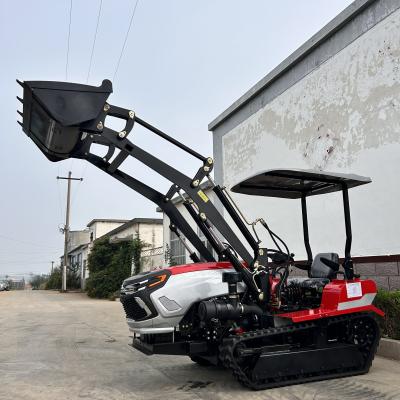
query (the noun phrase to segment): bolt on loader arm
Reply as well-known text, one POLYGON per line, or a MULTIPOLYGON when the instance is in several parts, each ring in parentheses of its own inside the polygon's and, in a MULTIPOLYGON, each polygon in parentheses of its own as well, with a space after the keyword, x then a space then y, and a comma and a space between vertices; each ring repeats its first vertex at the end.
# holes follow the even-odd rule
MULTIPOLYGON (((33 81, 18 82, 24 89, 23 99, 18 99, 23 103, 22 122, 19 122, 23 130, 34 142, 50 161, 55 162, 70 158, 84 159, 155 203, 163 210, 170 219, 172 228, 178 230, 188 240, 203 259, 207 261, 215 261, 213 256, 176 207, 171 198, 176 194, 184 197, 184 204, 189 213, 213 247, 220 260, 229 260, 237 271, 242 273, 243 278, 251 293, 257 295, 259 290, 254 282, 251 270, 253 265, 259 256, 259 246, 221 187, 215 184, 210 175, 213 168, 213 160, 203 156, 135 115, 134 111, 108 104, 107 99, 112 92, 112 83, 105 79, 100 87, 65 82, 33 81), (136 123, 196 158, 200 160, 202 164, 192 179, 136 145, 127 138, 136 123), (163 194, 121 170, 121 166, 128 157, 135 158, 171 182, 172 186, 167 193, 163 194), (209 179, 213 190, 254 252, 253 257, 205 193, 201 190, 200 185, 205 178, 209 179), (108 115, 124 120, 126 125, 122 131, 118 132, 105 126, 108 115), (103 157, 91 153, 92 144, 104 145, 107 151, 103 157)), ((199 259, 195 251, 190 251, 192 260, 197 263, 199 259)))

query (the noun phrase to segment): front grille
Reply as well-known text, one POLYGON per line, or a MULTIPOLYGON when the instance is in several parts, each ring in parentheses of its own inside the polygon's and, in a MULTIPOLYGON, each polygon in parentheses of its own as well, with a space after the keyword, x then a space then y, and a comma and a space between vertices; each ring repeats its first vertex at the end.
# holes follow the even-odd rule
POLYGON ((135 320, 139 320, 143 319, 147 316, 147 312, 140 306, 133 296, 121 296, 121 302, 125 311, 127 318, 135 320))

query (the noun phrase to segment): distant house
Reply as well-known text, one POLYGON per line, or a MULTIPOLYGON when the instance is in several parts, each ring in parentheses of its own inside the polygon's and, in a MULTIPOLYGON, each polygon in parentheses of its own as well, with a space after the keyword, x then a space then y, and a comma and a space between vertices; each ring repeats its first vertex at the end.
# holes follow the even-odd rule
POLYGON ((98 238, 99 238, 113 230, 130 221, 129 220, 123 219, 94 219, 87 224, 90 236, 90 242, 92 242, 98 238))
MULTIPOLYGON (((88 276, 87 262, 89 254, 95 240, 103 236, 109 232, 129 221, 125 219, 92 219, 87 225, 87 229, 79 231, 70 231, 69 236, 68 249, 69 265, 73 267, 80 276, 82 289, 84 289, 85 281, 88 276)), ((63 265, 64 259, 63 255, 60 257, 61 261, 61 265, 63 265)))
POLYGON ((12 290, 24 290, 25 288, 25 281, 24 277, 13 277, 8 279, 9 287, 12 290))
MULTIPOLYGON (((143 270, 149 270, 163 265, 163 220, 154 218, 135 218, 131 220, 119 219, 94 219, 87 224, 87 229, 80 231, 71 231, 70 233, 68 249, 69 265, 73 267, 80 276, 82 290, 85 286, 85 280, 89 277, 88 262, 88 257, 95 241, 107 234, 112 242, 129 241, 133 240, 138 235, 148 246, 142 251, 143 270)), ((61 256, 61 265, 63 265, 63 256, 61 256)))
MULTIPOLYGON (((188 263, 192 263, 189 254, 184 245, 177 235, 169 229, 170 221, 166 214, 163 212, 163 226, 164 248, 164 258, 163 262, 164 266, 175 265, 180 265, 188 263)), ((208 249, 215 255, 211 246, 201 231, 184 206, 183 201, 181 197, 176 197, 172 199, 172 201, 183 216, 208 249)), ((214 202, 214 193, 211 189, 211 185, 209 181, 206 181, 199 186, 207 196, 214 202)), ((157 208, 158 213, 163 211, 159 208, 157 208)))

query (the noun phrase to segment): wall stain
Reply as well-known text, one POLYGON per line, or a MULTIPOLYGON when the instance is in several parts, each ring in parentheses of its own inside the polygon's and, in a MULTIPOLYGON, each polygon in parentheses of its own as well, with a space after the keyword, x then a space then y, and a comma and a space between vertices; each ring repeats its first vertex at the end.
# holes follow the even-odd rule
POLYGON ((223 155, 225 182, 240 174, 243 170, 252 171, 254 166, 262 160, 271 168, 277 165, 268 165, 267 155, 272 150, 263 148, 262 141, 267 136, 272 136, 283 141, 287 148, 298 153, 309 168, 321 170, 350 167, 361 151, 399 142, 400 138, 400 25, 399 11, 395 13, 373 28, 275 99, 223 137, 223 155))

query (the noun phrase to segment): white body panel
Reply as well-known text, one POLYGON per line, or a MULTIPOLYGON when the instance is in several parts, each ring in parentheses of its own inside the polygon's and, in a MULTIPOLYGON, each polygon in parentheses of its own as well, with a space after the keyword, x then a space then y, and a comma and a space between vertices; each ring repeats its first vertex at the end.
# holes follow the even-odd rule
MULTIPOLYGON (((214 270, 207 270, 183 273, 175 275, 171 275, 166 284, 159 289, 153 292, 150 296, 152 302, 158 313, 157 317, 143 321, 135 321, 127 318, 127 322, 131 331, 137 333, 164 333, 173 331, 189 309, 195 303, 213 297, 224 295, 228 293, 228 287, 226 283, 222 282, 222 273, 227 271, 232 272, 232 269, 218 269, 214 270), (169 311, 159 299, 164 297, 176 303, 178 305, 175 310, 169 311)), ((239 285, 239 291, 243 291, 244 285, 239 285)))

